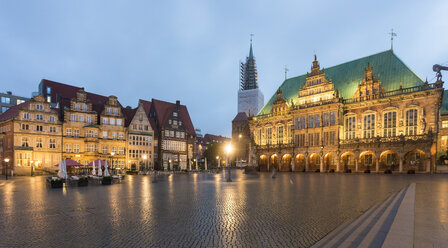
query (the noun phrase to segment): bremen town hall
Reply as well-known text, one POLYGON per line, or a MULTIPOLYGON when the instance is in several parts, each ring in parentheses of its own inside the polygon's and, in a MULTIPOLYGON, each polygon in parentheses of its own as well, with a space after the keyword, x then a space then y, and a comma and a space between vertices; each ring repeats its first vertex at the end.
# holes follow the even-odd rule
POLYGON ((247 145, 249 152, 248 163, 257 166, 260 171, 301 171, 324 172, 392 172, 396 173, 435 172, 437 158, 447 150, 447 136, 442 136, 444 128, 448 128, 448 122, 444 124, 445 105, 443 101, 444 91, 440 74, 435 83, 424 81, 402 62, 392 49, 334 66, 323 68, 315 55, 310 71, 303 75, 286 79, 263 107, 254 115, 239 113, 234 121, 247 120, 248 140, 247 145))

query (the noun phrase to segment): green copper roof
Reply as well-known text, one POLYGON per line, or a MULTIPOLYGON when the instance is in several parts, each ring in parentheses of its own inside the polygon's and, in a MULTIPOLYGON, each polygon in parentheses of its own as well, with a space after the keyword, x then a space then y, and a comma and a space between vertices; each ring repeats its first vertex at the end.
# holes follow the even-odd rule
POLYGON ((443 98, 442 102, 442 106, 440 112, 441 115, 447 115, 448 113, 448 90, 444 90, 443 98))
MULTIPOLYGON (((410 69, 394 54, 392 50, 389 50, 379 53, 341 64, 324 69, 327 78, 331 78, 336 90, 338 90, 341 96, 345 99, 352 98, 357 88, 357 86, 362 80, 364 76, 364 70, 369 64, 373 69, 374 76, 380 80, 383 87, 388 91, 399 89, 400 85, 404 88, 411 87, 423 84, 425 82, 410 69)), ((306 74, 287 79, 279 87, 282 91, 283 96, 289 103, 291 99, 296 103, 299 90, 306 81, 306 74)), ((258 114, 267 114, 271 112, 273 102, 277 99, 275 92, 258 114)))

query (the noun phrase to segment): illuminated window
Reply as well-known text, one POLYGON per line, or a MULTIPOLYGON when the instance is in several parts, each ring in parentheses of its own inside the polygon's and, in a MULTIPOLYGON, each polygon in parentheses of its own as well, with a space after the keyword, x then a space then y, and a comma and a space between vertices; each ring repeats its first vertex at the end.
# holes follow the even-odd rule
POLYGON ((272 128, 270 127, 269 126, 266 130, 266 142, 268 145, 272 144, 272 128))
POLYGON ((345 139, 355 139, 356 118, 355 116, 347 116, 349 117, 345 117, 344 127, 345 131, 345 139))
POLYGON ((49 148, 51 149, 55 149, 56 148, 56 144, 55 139, 50 139, 49 142, 49 148))
POLYGON ((29 147, 29 145, 28 138, 26 137, 22 137, 22 147, 29 147))
POLYGON ((364 115, 364 119, 363 134, 364 138, 373 138, 375 135, 375 114, 366 114, 368 115, 364 115))
POLYGON ((283 126, 279 126, 277 129, 277 144, 283 144, 284 129, 283 126))
POLYGON ((42 148, 42 138, 37 138, 36 141, 36 148, 42 148))
POLYGON ((406 111, 406 135, 417 135, 417 111, 416 109, 413 109, 406 111))
POLYGON ((396 136, 396 112, 392 111, 394 112, 388 112, 384 114, 384 137, 392 137, 396 136))
POLYGON ((448 128, 448 120, 444 120, 446 121, 442 121, 442 128, 448 128))

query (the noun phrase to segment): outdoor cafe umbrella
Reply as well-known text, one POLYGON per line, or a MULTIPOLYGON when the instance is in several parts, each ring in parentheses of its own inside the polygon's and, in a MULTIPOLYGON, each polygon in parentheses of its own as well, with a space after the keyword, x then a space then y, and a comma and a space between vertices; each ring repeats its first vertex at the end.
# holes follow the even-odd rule
POLYGON ((98 176, 102 176, 101 160, 99 161, 98 172, 98 176))
POLYGON ((95 166, 95 161, 91 162, 93 163, 92 166, 93 166, 92 175, 96 175, 95 166))
POLYGON ((106 177, 110 176, 109 172, 108 171, 108 164, 106 160, 105 164, 105 168, 104 175, 106 177))
POLYGON ((58 165, 59 169, 58 172, 57 176, 58 174, 58 177, 63 178, 64 174, 63 172, 63 168, 61 167, 63 167, 62 162, 61 160, 58 165))

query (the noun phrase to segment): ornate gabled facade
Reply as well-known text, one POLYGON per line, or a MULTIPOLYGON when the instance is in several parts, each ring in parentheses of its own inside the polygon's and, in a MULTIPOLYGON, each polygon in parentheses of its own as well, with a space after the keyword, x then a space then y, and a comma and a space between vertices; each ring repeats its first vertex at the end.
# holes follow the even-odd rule
POLYGON ((181 105, 179 100, 175 104, 163 101, 152 99, 152 102, 150 112, 150 118, 154 118, 156 127, 158 131, 157 159, 155 162, 155 168, 159 170, 165 170, 180 169, 185 170, 193 168, 192 166, 195 152, 195 144, 196 134, 187 109, 185 105, 181 105))
POLYGON ((69 99, 69 104, 63 108, 63 122, 63 159, 73 159, 83 164, 87 164, 96 159, 98 155, 98 133, 99 135, 98 117, 97 112, 93 110, 91 101, 87 99, 87 94, 82 88, 76 92, 76 98, 69 99))
POLYGON ((61 123, 58 118, 58 111, 50 106, 42 96, 38 95, 23 103, 12 107, 0 116, 0 131, 3 135, 3 150, 1 155, 1 159, 10 158, 10 165, 9 170, 13 170, 17 175, 30 174, 31 167, 38 168, 50 168, 61 160, 61 150, 62 146, 61 129, 61 123))
MULTIPOLYGON (((145 113, 144 104, 141 99, 137 108, 135 109, 122 109, 126 116, 127 136, 127 141, 126 158, 129 169, 138 170, 148 170, 154 168, 154 132, 147 114, 145 113)), ((146 102, 150 104, 152 102, 146 102)))
POLYGON ((101 155, 98 157, 105 159, 110 159, 112 168, 125 168, 125 163, 126 155, 125 151, 126 143, 125 136, 124 117, 121 106, 118 101, 116 96, 109 96, 100 115, 100 126, 99 130, 101 138, 99 140, 99 144, 98 149, 101 149, 101 155))
POLYGON ((253 163, 259 166, 260 170, 268 171, 274 168, 281 171, 355 171, 362 172, 368 170, 378 172, 388 170, 400 172, 414 171, 426 172, 435 171, 436 154, 438 150, 439 112, 442 103, 443 89, 441 80, 431 84, 424 82, 410 70, 390 50, 326 69, 321 69, 315 56, 310 73, 286 80, 257 116, 250 118, 249 124, 254 143, 252 149, 255 154, 253 163))

